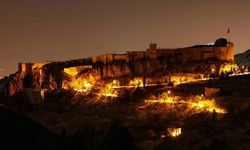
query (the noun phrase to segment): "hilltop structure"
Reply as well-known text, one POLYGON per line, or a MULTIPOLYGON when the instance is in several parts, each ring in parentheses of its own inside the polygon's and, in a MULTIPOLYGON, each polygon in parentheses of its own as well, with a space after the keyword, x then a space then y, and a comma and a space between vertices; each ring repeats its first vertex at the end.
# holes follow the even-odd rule
POLYGON ((220 72, 220 66, 226 63, 234 63, 234 44, 223 38, 216 40, 214 44, 206 45, 197 45, 189 47, 172 49, 158 48, 156 43, 150 43, 149 47, 144 51, 128 51, 123 54, 108 54, 81 59, 62 62, 31 63, 19 63, 19 67, 18 72, 14 75, 10 76, 10 78, 3 87, 7 87, 7 91, 2 89, 6 95, 12 95, 21 89, 27 88, 42 89, 59 89, 63 87, 63 83, 70 78, 84 77, 88 78, 90 76, 94 77, 96 81, 109 78, 113 78, 126 77, 124 78, 142 77, 144 82, 151 82, 157 78, 157 82, 171 82, 170 77, 177 73, 182 74, 182 76, 187 76, 187 74, 201 74, 205 75, 210 74, 211 66, 216 67, 218 72, 220 72))
POLYGON ((101 62, 104 63, 108 63, 117 61, 121 61, 132 62, 139 59, 143 59, 147 58, 152 59, 162 58, 171 60, 174 62, 184 63, 196 61, 204 61, 208 59, 215 58, 219 59, 220 60, 233 61, 234 59, 234 48, 233 43, 229 42, 225 39, 223 38, 219 38, 221 39, 216 40, 214 44, 212 45, 197 45, 189 47, 172 49, 162 48, 157 48, 157 44, 155 43, 150 43, 149 48, 145 51, 129 51, 125 54, 109 54, 92 57, 91 58, 93 63, 101 62))
MULTIPOLYGON (((230 61, 234 61, 234 47, 233 43, 229 42, 225 39, 223 38, 219 38, 221 39, 216 40, 214 44, 212 45, 197 45, 189 47, 172 49, 164 48, 157 48, 157 44, 155 43, 150 43, 149 48, 144 51, 128 51, 124 54, 108 54, 90 57, 91 58, 83 59, 86 61, 80 60, 73 60, 76 62, 78 61, 79 65, 88 65, 97 63, 101 63, 106 64, 116 62, 131 62, 142 59, 155 59, 162 58, 173 62, 174 63, 185 63, 199 61, 204 61, 209 59, 214 58, 221 60, 230 61)), ((52 63, 53 62, 48 62, 44 63, 19 63, 19 71, 27 72, 31 72, 37 69, 41 69, 44 65, 52 63)), ((78 66, 78 64, 75 65, 78 66)))

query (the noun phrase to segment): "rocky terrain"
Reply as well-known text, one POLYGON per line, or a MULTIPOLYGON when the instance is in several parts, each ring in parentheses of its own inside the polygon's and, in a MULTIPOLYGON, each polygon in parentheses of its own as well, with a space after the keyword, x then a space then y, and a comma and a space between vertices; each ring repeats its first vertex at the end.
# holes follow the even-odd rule
MULTIPOLYGON (((219 94, 213 98, 228 112, 224 115, 211 113, 206 111, 197 112, 192 109, 188 109, 185 104, 171 105, 163 103, 148 104, 143 100, 152 97, 157 97, 166 91, 166 87, 162 86, 157 87, 137 88, 129 90, 120 98, 108 98, 102 97, 98 100, 93 94, 85 95, 75 95, 68 91, 55 91, 48 93, 44 100, 44 104, 30 104, 27 99, 24 93, 20 93, 12 98, 12 100, 17 99, 16 104, 7 104, 7 106, 18 110, 18 112, 2 107, 1 108, 5 124, 8 128, 4 127, 3 133, 13 133, 14 138, 5 139, 13 143, 17 142, 16 138, 22 137, 25 141, 29 139, 29 135, 33 137, 30 141, 34 141, 37 134, 48 139, 52 138, 55 140, 45 141, 41 142, 45 144, 52 141, 51 147, 57 146, 58 140, 61 145, 65 144, 64 149, 87 149, 91 150, 100 149, 143 149, 148 150, 155 149, 157 150, 166 149, 248 149, 250 142, 250 124, 249 115, 250 105, 249 100, 250 78, 247 76, 225 78, 218 80, 213 80, 196 83, 190 83, 177 86, 172 91, 172 95, 190 97, 204 93, 204 87, 220 88, 219 94), (167 127, 182 127, 182 134, 178 137, 174 138, 167 136, 167 127), (40 124, 34 123, 28 119, 24 115, 28 116, 40 124), (21 133, 14 137, 14 132, 21 133), (24 121, 28 120, 29 123, 21 123, 24 121), (42 125, 50 130, 44 129, 42 125), (19 101, 27 101, 22 103, 19 101)), ((3 134, 3 138, 7 135, 3 134)))
MULTIPOLYGON (((115 78, 125 78, 129 80, 136 77, 146 78, 150 80, 160 80, 158 81, 163 80, 167 81, 170 74, 176 74, 181 73, 184 77, 186 73, 187 74, 203 74, 208 77, 211 73, 211 67, 215 67, 215 73, 219 75, 222 66, 227 64, 231 65, 231 62, 223 61, 215 59, 211 59, 206 61, 196 62, 192 62, 184 64, 179 64, 171 63, 167 60, 159 58, 154 60, 151 59, 147 60, 139 60, 132 62, 128 63, 124 62, 113 62, 108 64, 98 63, 92 64, 92 69, 80 71, 75 77, 83 77, 92 76, 96 81, 115 78)), ((25 89, 44 89, 53 90, 62 88, 63 81, 72 77, 67 77, 64 71, 64 68, 72 67, 77 67, 82 65, 91 64, 88 59, 82 59, 80 60, 74 60, 62 62, 53 62, 45 65, 41 68, 32 70, 31 72, 19 71, 11 75, 0 80, 0 94, 7 96, 12 96, 19 92, 25 89)))

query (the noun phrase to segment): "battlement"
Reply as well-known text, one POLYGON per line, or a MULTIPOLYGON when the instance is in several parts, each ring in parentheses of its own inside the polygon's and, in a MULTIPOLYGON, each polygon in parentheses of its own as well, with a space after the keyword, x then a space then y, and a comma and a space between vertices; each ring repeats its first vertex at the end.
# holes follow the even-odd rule
POLYGON ((180 62, 185 63, 195 61, 204 61, 211 58, 215 58, 220 60, 233 61, 234 59, 234 47, 233 43, 229 42, 225 39, 221 38, 217 40, 216 39, 215 44, 211 45, 197 45, 189 47, 181 48, 174 48, 170 49, 164 48, 157 48, 157 44, 155 43, 150 43, 149 48, 144 51, 127 51, 127 53, 123 54, 109 54, 97 56, 92 57, 92 62, 94 63, 101 62, 105 64, 119 61, 130 62, 137 60, 146 58, 153 59, 161 58, 170 59, 174 62, 180 62))
MULTIPOLYGON (((150 43, 149 47, 144 51, 128 51, 123 54, 107 54, 96 56, 91 57, 87 59, 71 60, 72 61, 60 62, 60 63, 67 68, 72 67, 79 66, 92 65, 100 63, 103 64, 119 63, 125 64, 129 62, 133 62, 139 60, 143 60, 147 59, 150 60, 154 60, 160 59, 169 62, 178 64, 180 63, 184 63, 200 61, 204 61, 215 58, 219 60, 228 61, 234 61, 234 47, 233 43, 229 42, 223 38, 219 38, 221 39, 216 40, 214 45, 197 45, 189 47, 179 48, 174 48, 170 49, 168 48, 157 48, 157 43, 150 43)), ((28 73, 35 71, 41 71, 42 67, 47 64, 52 62, 46 62, 44 63, 19 63, 19 71, 28 73)))

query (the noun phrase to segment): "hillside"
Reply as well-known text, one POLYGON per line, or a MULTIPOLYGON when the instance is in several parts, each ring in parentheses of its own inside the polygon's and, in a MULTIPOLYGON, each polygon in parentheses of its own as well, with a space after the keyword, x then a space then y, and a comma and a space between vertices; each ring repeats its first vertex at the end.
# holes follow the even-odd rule
POLYGON ((1 117, 0 125, 0 129, 1 135, 0 133, 1 144, 0 149, 13 149, 11 150, 20 149, 35 149, 39 150, 48 149, 60 149, 63 147, 61 144, 59 136, 56 135, 44 127, 30 119, 24 115, 21 114, 4 106, 5 105, 0 105, 0 119, 1 117))
POLYGON ((235 62, 236 62, 238 66, 240 66, 245 65, 243 66, 248 65, 249 67, 250 63, 250 49, 242 53, 238 54, 235 55, 235 62))

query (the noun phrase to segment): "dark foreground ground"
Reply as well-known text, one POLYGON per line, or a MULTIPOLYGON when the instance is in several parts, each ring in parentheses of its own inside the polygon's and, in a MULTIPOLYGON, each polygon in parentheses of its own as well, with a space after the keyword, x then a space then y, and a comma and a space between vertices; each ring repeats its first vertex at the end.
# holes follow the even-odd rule
POLYGON ((220 88, 220 94, 214 98, 220 105, 226 108, 227 113, 223 115, 204 111, 198 113, 193 110, 188 109, 185 105, 169 106, 165 104, 145 104, 142 100, 150 95, 156 95, 165 91, 164 87, 140 89, 135 89, 131 92, 123 97, 118 99, 98 100, 92 95, 76 98, 72 98, 72 94, 64 91, 52 93, 45 99, 46 103, 41 105, 31 105, 26 102, 20 102, 26 99, 25 95, 20 94, 13 98, 18 101, 18 105, 12 105, 18 112, 13 111, 1 106, 0 110, 2 121, 5 125, 1 127, 1 132, 0 136, 11 145, 12 143, 16 146, 21 145, 26 148, 37 146, 35 149, 89 149, 154 149, 158 150, 165 149, 243 149, 250 149, 250 79, 248 75, 243 77, 235 77, 224 79, 199 83, 180 85, 171 92, 176 95, 187 95, 185 96, 199 95, 204 93, 204 87, 209 87, 220 88), (167 136, 167 127, 182 127, 182 133, 179 137, 173 138, 167 136), (49 148, 45 147, 50 144, 49 148), (19 112, 23 112, 21 116, 19 112))

